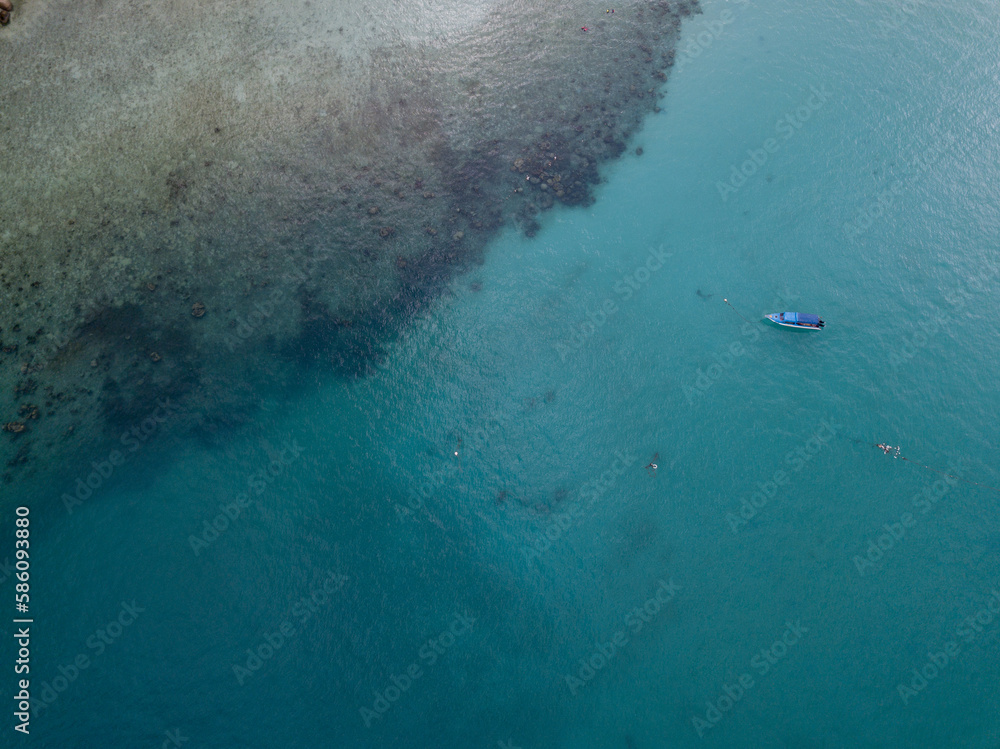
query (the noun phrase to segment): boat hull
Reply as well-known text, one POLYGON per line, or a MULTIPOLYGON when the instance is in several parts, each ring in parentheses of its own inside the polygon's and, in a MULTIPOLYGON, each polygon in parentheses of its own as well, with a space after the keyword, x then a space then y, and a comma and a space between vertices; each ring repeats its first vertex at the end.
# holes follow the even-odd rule
POLYGON ((764 319, 776 325, 797 330, 810 331, 819 331, 823 329, 824 322, 818 319, 818 324, 803 324, 798 322, 794 322, 783 319, 787 314, 789 316, 795 314, 797 318, 797 313, 772 313, 764 316, 764 319))

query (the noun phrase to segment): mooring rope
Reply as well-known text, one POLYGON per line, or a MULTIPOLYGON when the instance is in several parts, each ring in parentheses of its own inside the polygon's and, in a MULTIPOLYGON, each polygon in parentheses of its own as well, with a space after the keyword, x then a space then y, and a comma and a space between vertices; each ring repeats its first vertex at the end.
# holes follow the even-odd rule
POLYGON ((728 299, 724 298, 724 302, 742 319, 749 324, 751 322, 741 314, 732 304, 728 302, 728 299))

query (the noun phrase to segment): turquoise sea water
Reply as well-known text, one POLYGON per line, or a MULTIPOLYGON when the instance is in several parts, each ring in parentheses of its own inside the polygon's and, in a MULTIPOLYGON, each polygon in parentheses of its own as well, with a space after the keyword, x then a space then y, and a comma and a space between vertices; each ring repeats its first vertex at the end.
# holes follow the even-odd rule
MULTIPOLYGON (((56 685, 32 722, 31 745, 50 747, 161 746, 179 734, 204 747, 942 747, 996 747, 1000 628, 1000 494, 931 472, 919 464, 1000 487, 997 444, 1000 246, 996 12, 990 3, 710 3, 687 27, 660 116, 651 119, 586 209, 555 210, 532 240, 510 233, 405 332, 375 375, 347 383, 315 370, 292 400, 261 391, 261 419, 217 444, 180 443, 164 452, 138 451, 81 506, 41 505, 33 518, 34 688, 56 685), (761 313, 786 309, 820 313, 828 323, 820 335, 781 330, 758 323, 761 313), (900 444, 905 463, 869 445, 900 444)), ((171 445, 168 421, 154 440, 171 445)))

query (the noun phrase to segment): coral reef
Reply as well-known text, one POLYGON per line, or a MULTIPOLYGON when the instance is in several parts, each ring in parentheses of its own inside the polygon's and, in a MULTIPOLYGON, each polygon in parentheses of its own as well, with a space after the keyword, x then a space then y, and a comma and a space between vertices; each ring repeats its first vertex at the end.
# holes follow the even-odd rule
MULTIPOLYGON (((441 29, 449 14, 386 16, 384 36, 349 35, 352 44, 332 43, 351 22, 336 7, 262 6, 248 25, 245 6, 232 0, 137 8, 122 0, 109 0, 70 26, 59 20, 77 6, 58 0, 37 11, 31 38, 0 36, 0 69, 19 71, 0 79, 7 128, 0 130, 5 189, 0 196, 0 291, 9 302, 0 307, 0 417, 20 444, 0 440, 8 483, 33 466, 32 455, 93 451, 100 440, 146 416, 164 396, 185 401, 200 418, 176 419, 176 428, 217 429, 244 421, 256 409, 255 385, 293 383, 304 366, 355 378, 373 370, 387 341, 447 287, 453 277, 480 262, 487 242, 507 223, 533 237, 547 210, 593 203, 602 163, 621 156, 646 115, 655 112, 684 16, 697 11, 696 2, 636 2, 586 18, 590 32, 581 35, 576 20, 540 7, 528 18, 499 1, 456 16, 465 24, 441 29), (21 414, 31 399, 45 418, 21 414), (210 27, 214 44, 197 42, 210 27)), ((581 3, 572 12, 594 12, 581 3)))

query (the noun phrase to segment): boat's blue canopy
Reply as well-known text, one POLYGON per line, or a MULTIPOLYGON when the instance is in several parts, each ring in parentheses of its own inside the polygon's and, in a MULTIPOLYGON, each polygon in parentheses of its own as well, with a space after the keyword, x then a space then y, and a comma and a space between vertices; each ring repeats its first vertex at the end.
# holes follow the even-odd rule
POLYGON ((807 314, 797 313, 797 322, 801 324, 803 323, 807 324, 818 325, 819 323, 819 316, 812 314, 807 314))

